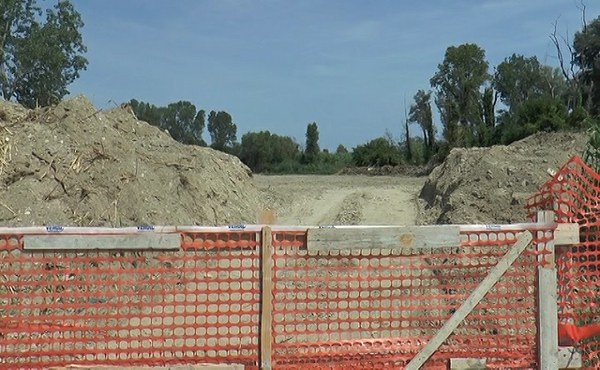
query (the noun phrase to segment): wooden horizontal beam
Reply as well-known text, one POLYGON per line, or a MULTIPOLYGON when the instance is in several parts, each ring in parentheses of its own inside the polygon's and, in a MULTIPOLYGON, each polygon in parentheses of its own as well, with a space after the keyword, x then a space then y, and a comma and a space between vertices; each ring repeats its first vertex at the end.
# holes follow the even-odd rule
POLYGON ((307 249, 312 250, 332 250, 355 249, 388 249, 456 247, 460 246, 460 227, 453 225, 439 225, 437 226, 410 226, 347 228, 327 228, 309 229, 307 237, 307 249))
POLYGON ((554 242, 555 246, 571 245, 580 243, 580 237, 579 232, 580 228, 579 224, 575 223, 562 223, 557 225, 557 227, 554 233, 554 242))
POLYGON ((559 347, 558 360, 558 369, 578 369, 583 367, 583 362, 581 354, 575 347, 559 347))
POLYGON ((244 365, 238 364, 193 364, 189 365, 181 365, 159 366, 117 366, 95 365, 69 365, 61 367, 50 367, 49 370, 244 370, 244 365))
POLYGON ((174 226, 151 226, 145 225, 134 227, 124 227, 120 228, 104 227, 77 227, 69 226, 49 225, 47 226, 21 227, 0 227, 0 235, 13 234, 27 235, 50 234, 75 234, 96 235, 100 234, 105 235, 111 234, 115 235, 128 234, 135 234, 141 232, 170 233, 178 233, 178 228, 174 226))
POLYGON ((482 370, 486 369, 486 359, 470 358, 450 358, 450 370, 482 370))
POLYGON ((137 234, 113 235, 80 235, 64 234, 42 235, 26 235, 23 237, 25 250, 39 251, 58 250, 179 250, 181 243, 181 238, 179 234, 163 234, 148 232, 141 232, 137 234))

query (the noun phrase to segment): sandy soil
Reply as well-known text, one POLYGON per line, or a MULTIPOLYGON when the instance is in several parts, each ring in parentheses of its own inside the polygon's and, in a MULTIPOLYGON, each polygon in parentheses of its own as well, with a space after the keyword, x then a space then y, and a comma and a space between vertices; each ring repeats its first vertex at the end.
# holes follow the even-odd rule
POLYGON ((220 225, 232 223, 248 223, 254 221, 260 197, 251 180, 249 169, 237 158, 208 148, 184 145, 173 140, 166 132, 137 119, 127 105, 104 111, 98 110, 82 95, 51 107, 29 110, 12 103, 0 101, 0 225, 5 226, 34 226, 48 225, 75 226, 134 226, 144 224, 161 225, 220 225))
POLYGON ((254 175, 254 182, 276 214, 276 224, 285 225, 348 225, 356 224, 371 225, 415 225, 417 211, 416 198, 423 185, 425 178, 391 176, 387 177, 352 176, 327 176, 305 175, 272 176, 254 175))

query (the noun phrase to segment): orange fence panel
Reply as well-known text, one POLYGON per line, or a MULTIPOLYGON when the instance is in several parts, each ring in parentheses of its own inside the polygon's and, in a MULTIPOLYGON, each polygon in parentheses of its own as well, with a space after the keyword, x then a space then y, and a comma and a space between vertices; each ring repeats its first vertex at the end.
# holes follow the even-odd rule
POLYGON ((528 200, 527 208, 532 219, 537 210, 554 210, 557 222, 571 222, 580 224, 580 243, 575 245, 557 250, 556 256, 559 290, 558 298, 560 342, 565 345, 576 345, 582 352, 586 368, 600 368, 600 175, 584 163, 580 157, 574 157, 557 172, 554 177, 541 187, 539 191, 528 200))
MULTIPOLYGON (((498 231, 491 227, 462 232, 462 244, 453 248, 434 249, 309 251, 306 246, 306 233, 280 231, 273 234, 274 261, 273 360, 277 369, 324 368, 402 368, 411 360, 485 277, 487 273, 516 241, 515 236, 520 230, 498 231)), ((534 229, 535 241, 425 366, 445 370, 451 357, 487 358, 487 364, 492 368, 536 369, 537 365, 536 328, 536 290, 537 244, 553 239, 552 229, 534 229)))
POLYGON ((23 249, 23 235, 0 235, 0 368, 45 368, 70 364, 117 365, 161 365, 174 363, 221 362, 246 364, 249 369, 257 367, 260 290, 258 281, 259 267, 256 232, 232 232, 228 233, 182 233, 181 251, 31 252, 23 249))
POLYGON ((536 269, 545 262, 537 256, 550 252, 538 248, 553 239, 553 227, 546 224, 462 227, 460 245, 446 248, 308 251, 306 243, 307 229, 276 229, 271 233, 272 291, 261 291, 261 249, 260 230, 181 232, 181 249, 169 251, 25 251, 23 233, 0 234, 0 368, 46 368, 72 364, 128 366, 204 363, 238 363, 255 370, 260 362, 261 295, 272 294, 271 356, 273 369, 326 368, 403 368, 426 344, 452 315, 516 241, 517 234, 527 229, 533 233, 534 241, 473 311, 426 364, 427 369, 445 369, 451 357, 485 357, 490 368, 537 369, 537 345, 536 269))

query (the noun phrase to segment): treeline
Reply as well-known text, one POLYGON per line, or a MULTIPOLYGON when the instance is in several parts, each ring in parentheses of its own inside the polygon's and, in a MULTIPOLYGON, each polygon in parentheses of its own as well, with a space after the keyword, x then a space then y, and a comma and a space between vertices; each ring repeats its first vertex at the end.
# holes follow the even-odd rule
POLYGON ((233 121, 232 116, 228 113, 224 111, 211 111, 207 115, 204 110, 198 110, 194 104, 188 101, 181 101, 167 105, 166 107, 159 107, 149 103, 142 102, 132 99, 129 103, 138 119, 145 121, 166 131, 176 140, 182 143, 203 146, 207 145, 203 138, 203 133, 206 125, 211 138, 211 147, 217 150, 224 151, 231 151, 231 148, 236 146, 237 127, 233 121))
MULTIPOLYGON (((138 117, 169 132, 174 139, 187 144, 205 146, 204 129, 209 133, 211 147, 237 156, 254 171, 274 173, 332 173, 346 166, 374 166, 408 164, 422 164, 443 159, 452 148, 508 144, 539 131, 579 130, 592 127, 593 148, 586 151, 586 157, 600 157, 600 21, 600 17, 586 24, 570 38, 553 32, 550 36, 555 45, 559 69, 542 64, 536 57, 514 54, 509 56, 496 66, 490 66, 485 51, 478 44, 468 43, 448 47, 443 59, 428 82, 429 86, 415 92, 406 116, 397 118, 402 137, 399 141, 386 134, 350 149, 340 145, 334 153, 319 148, 319 132, 317 122, 307 124, 305 141, 299 143, 292 138, 267 131, 245 133, 238 141, 236 124, 229 112, 199 109, 190 101, 180 101, 161 107, 131 99, 131 106, 138 117), (418 128, 419 136, 411 136, 412 128, 418 128)), ((0 95, 7 100, 15 100, 28 107, 54 105, 69 93, 67 88, 87 67, 86 48, 80 31, 84 23, 71 1, 65 0, 44 7, 39 0, 9 0, 0 12, 0 95)))
POLYGON ((229 113, 199 110, 190 102, 182 101, 161 108, 132 99, 131 104, 139 118, 167 130, 177 140, 188 144, 208 145, 201 139, 205 124, 211 139, 211 147, 237 156, 255 172, 270 173, 333 173, 347 166, 376 166, 410 164, 418 165, 441 160, 455 147, 483 147, 499 144, 507 144, 541 131, 581 130, 599 122, 600 105, 600 16, 575 34, 571 45, 560 44, 561 36, 551 35, 559 57, 560 67, 554 68, 543 64, 535 57, 513 54, 491 69, 485 51, 479 45, 470 43, 448 47, 443 60, 429 81, 429 89, 418 90, 414 95, 407 116, 399 119, 403 137, 396 141, 389 133, 349 150, 341 144, 334 153, 320 149, 318 124, 314 122, 307 124, 305 141, 302 145, 291 138, 266 131, 245 133, 237 142, 237 127, 229 113), (418 137, 411 137, 411 126, 420 128, 418 137), (563 48, 570 52, 567 65, 563 48))
POLYGON ((344 145, 340 144, 334 152, 321 148, 319 143, 320 135, 317 122, 309 123, 306 128, 305 141, 302 145, 290 136, 282 136, 269 131, 249 132, 245 134, 237 141, 237 127, 231 115, 224 111, 211 111, 207 115, 204 109, 198 110, 194 104, 188 101, 181 101, 161 107, 133 99, 129 103, 138 119, 143 120, 166 131, 176 140, 182 143, 203 146, 209 146, 203 138, 205 128, 211 139, 210 147, 236 156, 256 173, 310 173, 331 174, 349 166, 380 166, 389 165, 394 166, 409 162, 414 163, 425 163, 427 142, 420 138, 411 138, 410 154, 405 144, 395 141, 389 133, 384 137, 374 139, 349 151, 344 145))
MULTIPOLYGON (((419 90, 415 95, 406 124, 417 124, 422 128, 425 145, 425 160, 438 153, 444 156, 452 147, 483 147, 498 144, 507 144, 541 131, 555 131, 587 128, 597 115, 594 107, 599 103, 583 93, 582 75, 570 76, 563 70, 541 64, 537 58, 514 54, 508 57, 490 72, 484 50, 474 43, 448 47, 443 62, 438 66, 438 70, 430 80, 432 91, 419 90), (432 99, 439 113, 440 125, 434 125, 432 99), (443 129, 440 141, 436 142, 436 126, 443 129)), ((593 85, 584 87, 593 89, 593 85)))
MULTIPOLYGON (((447 48, 444 58, 429 81, 429 86, 415 92, 406 117, 397 117, 402 138, 397 140, 386 134, 349 150, 341 145, 333 153, 320 149, 318 124, 314 122, 307 124, 306 141, 299 143, 292 138, 265 131, 245 133, 238 141, 236 124, 229 112, 199 109, 190 101, 180 101, 161 107, 134 99, 130 103, 138 117, 169 132, 175 140, 192 145, 208 145, 203 138, 204 129, 209 133, 211 147, 237 156, 256 172, 283 173, 332 173, 346 166, 373 166, 426 163, 443 159, 451 148, 508 144, 540 131, 580 130, 592 126, 592 147, 585 154, 600 157, 600 85, 600 16, 575 33, 573 37, 557 35, 556 31, 550 35, 555 47, 559 68, 544 65, 535 57, 513 54, 495 66, 490 66, 484 50, 477 44, 468 43, 447 48), (416 137, 411 136, 411 127, 419 127, 420 134, 416 137)), ((77 79, 88 63, 85 54, 87 50, 80 31, 84 23, 71 1, 65 0, 48 6, 37 0, 10 0, 0 13, 0 95, 7 100, 15 100, 28 107, 54 105, 68 94, 68 85, 77 79)))
POLYGON ((158 127, 167 132, 176 140, 185 144, 204 146, 208 145, 202 137, 206 128, 211 140, 210 147, 236 156, 256 173, 333 173, 351 164, 351 157, 346 148, 340 145, 334 154, 320 149, 318 124, 314 122, 307 125, 306 140, 304 148, 292 138, 288 136, 282 136, 266 131, 245 133, 237 142, 237 126, 228 112, 211 110, 208 114, 202 109, 198 110, 194 104, 188 101, 179 101, 162 107, 132 99, 129 103, 137 118, 158 127))
POLYGON ((600 109, 600 16, 575 33, 572 44, 560 43, 566 39, 554 33, 550 35, 558 54, 559 68, 554 68, 540 63, 536 57, 512 54, 491 70, 483 49, 477 45, 471 43, 448 47, 444 59, 429 82, 431 90, 420 90, 416 93, 405 125, 416 124, 422 129, 425 147, 425 161, 435 155, 442 159, 452 147, 483 147, 498 144, 507 144, 541 131, 580 130, 598 124, 600 109), (432 99, 439 114, 440 123, 436 126, 433 119, 432 99), (441 136, 437 142, 436 127, 442 127, 441 136))

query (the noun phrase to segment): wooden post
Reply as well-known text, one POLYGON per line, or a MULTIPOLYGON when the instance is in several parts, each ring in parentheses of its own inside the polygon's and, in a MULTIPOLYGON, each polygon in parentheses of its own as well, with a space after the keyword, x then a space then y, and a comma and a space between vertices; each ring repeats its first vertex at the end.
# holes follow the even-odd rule
POLYGON ((519 235, 516 242, 501 259, 490 271, 484 279, 466 300, 428 343, 411 361, 405 368, 405 370, 419 370, 422 366, 429 358, 443 343, 469 314, 492 288, 517 259, 530 243, 532 239, 532 234, 528 231, 519 235))
MULTIPOLYGON (((555 264, 554 240, 550 240, 544 245, 538 245, 538 251, 549 250, 551 254, 542 254, 538 255, 538 262, 543 262, 544 260, 548 263, 538 267, 538 352, 539 369, 545 370, 558 369, 558 325, 557 292, 558 288, 557 277, 557 272, 555 264)), ((552 222, 554 219, 554 211, 539 211, 537 215, 537 222, 544 223, 552 222)))
POLYGON ((261 296, 260 323, 260 368, 264 370, 272 370, 272 334, 273 288, 272 278, 273 260, 272 237, 272 232, 270 227, 266 226, 261 229, 261 296))

